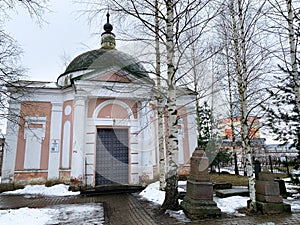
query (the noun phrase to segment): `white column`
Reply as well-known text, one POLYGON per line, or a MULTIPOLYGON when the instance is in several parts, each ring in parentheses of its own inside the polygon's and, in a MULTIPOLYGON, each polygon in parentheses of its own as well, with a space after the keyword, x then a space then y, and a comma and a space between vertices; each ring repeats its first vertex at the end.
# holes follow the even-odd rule
POLYGON ((182 118, 181 117, 178 121, 178 125, 180 125, 180 129, 178 131, 178 149, 179 153, 178 154, 178 162, 180 164, 178 165, 186 163, 184 161, 184 149, 185 151, 184 146, 184 122, 182 118))
POLYGON ((54 179, 59 178, 59 172, 60 154, 61 148, 60 143, 62 123, 62 107, 63 107, 62 103, 52 103, 51 121, 50 130, 50 144, 49 148, 50 148, 49 152, 49 156, 48 179, 54 179))
POLYGON ((139 143, 140 151, 139 149, 140 157, 140 166, 141 172, 140 170, 141 175, 147 175, 152 178, 153 174, 153 167, 151 153, 153 150, 152 146, 154 146, 154 141, 152 137, 151 130, 151 122, 149 109, 148 105, 148 101, 143 101, 145 102, 141 102, 141 106, 139 118, 140 132, 141 130, 139 137, 139 143))
MULTIPOLYGON (((17 120, 15 122, 8 119, 6 134, 5 147, 3 153, 2 175, 1 183, 13 183, 14 179, 15 164, 16 160, 17 146, 18 141, 19 125, 18 127, 19 119, 17 118, 13 118, 17 120)), ((20 105, 21 104, 17 103, 10 102, 10 107, 11 113, 10 113, 12 116, 21 114, 20 113, 20 105)))
MULTIPOLYGON (((192 154, 197 146, 197 132, 196 125, 195 120, 196 122, 195 108, 193 107, 187 107, 187 117, 188 135, 189 150, 189 154, 191 158, 192 154)), ((184 151, 188 151, 188 150, 184 150, 184 151)))
POLYGON ((75 179, 78 181, 84 181, 84 165, 85 153, 84 149, 85 133, 86 110, 86 98, 85 96, 76 94, 74 101, 74 106, 73 127, 73 143, 72 156, 71 175, 71 179, 75 179))

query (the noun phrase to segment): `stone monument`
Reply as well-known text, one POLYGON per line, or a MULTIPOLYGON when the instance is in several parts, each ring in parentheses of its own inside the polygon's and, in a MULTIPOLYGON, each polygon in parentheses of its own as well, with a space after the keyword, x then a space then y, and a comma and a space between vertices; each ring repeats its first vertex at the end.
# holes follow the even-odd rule
POLYGON ((264 214, 271 214, 287 212, 291 212, 291 206, 288 204, 283 203, 283 200, 281 195, 280 194, 279 183, 274 181, 274 174, 273 174, 269 172, 260 172, 259 174, 259 178, 260 179, 256 180, 255 186, 256 194, 256 204, 257 210, 263 213, 264 214))
POLYGON ((213 200, 213 185, 210 181, 208 170, 209 163, 204 150, 201 148, 196 148, 192 155, 190 165, 191 163, 191 168, 190 175, 187 181, 187 186, 186 195, 181 203, 181 206, 186 215, 191 219, 200 219, 208 217, 215 217, 221 215, 221 210, 217 206, 217 205, 213 200))

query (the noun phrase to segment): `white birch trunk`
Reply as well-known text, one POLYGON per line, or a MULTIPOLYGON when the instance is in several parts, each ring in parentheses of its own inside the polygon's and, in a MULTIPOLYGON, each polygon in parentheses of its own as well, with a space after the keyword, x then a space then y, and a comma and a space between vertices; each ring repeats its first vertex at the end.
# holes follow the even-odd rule
POLYGON ((238 14, 240 31, 241 41, 240 47, 241 51, 241 56, 242 73, 241 80, 239 80, 239 86, 241 110, 241 134, 243 150, 245 154, 248 161, 247 164, 247 175, 249 178, 249 193, 251 202, 249 210, 256 211, 256 198, 255 183, 255 179, 253 171, 252 156, 252 152, 250 144, 249 131, 250 128, 247 121, 247 100, 246 96, 247 90, 247 86, 246 88, 247 83, 246 79, 248 71, 247 72, 246 53, 246 41, 244 27, 244 18, 242 5, 242 1, 238 0, 238 14))
POLYGON ((240 114, 241 128, 240 132, 241 134, 243 152, 243 156, 247 156, 248 160, 247 165, 247 176, 249 173, 249 186, 251 203, 250 206, 250 210, 256 210, 255 197, 254 178, 252 164, 251 153, 251 149, 249 145, 248 135, 247 116, 247 106, 246 91, 245 78, 247 74, 246 55, 244 27, 243 13, 242 8, 242 4, 241 0, 238 0, 238 9, 239 27, 239 31, 238 31, 236 22, 235 17, 234 0, 231 0, 230 9, 232 19, 234 42, 235 54, 236 68, 238 79, 238 89, 240 106, 241 116, 240 114), (239 40, 239 36, 238 34, 240 30, 240 42, 239 40))
POLYGON ((164 131, 164 119, 163 121, 164 113, 162 93, 161 78, 161 65, 160 53, 159 32, 159 28, 158 7, 158 0, 155 0, 155 37, 156 65, 157 86, 157 90, 158 96, 157 95, 158 126, 158 137, 159 141, 158 145, 159 149, 159 172, 160 190, 165 190, 165 157, 164 138, 165 138, 164 131))
POLYGON ((292 0, 286 0, 286 2, 288 13, 287 21, 288 23, 289 43, 290 50, 291 66, 292 70, 291 72, 294 82, 294 90, 296 98, 296 103, 299 113, 300 111, 300 89, 299 84, 300 84, 299 80, 298 69, 299 66, 297 62, 297 50, 295 33, 294 22, 294 14, 292 6, 292 0))
POLYGON ((177 119, 176 96, 175 71, 174 68, 174 33, 173 0, 166 0, 167 15, 166 24, 167 28, 166 35, 167 60, 168 88, 168 145, 168 168, 166 176, 166 192, 165 199, 162 206, 162 210, 170 209, 174 209, 178 208, 178 132, 177 119))
MULTIPOLYGON (((228 89, 230 112, 230 120, 231 118, 230 125, 232 133, 232 143, 233 153, 236 154, 236 139, 234 129, 235 131, 234 122, 234 117, 233 100, 232 95, 233 97, 232 88, 232 80, 230 70, 230 66, 229 53, 227 43, 228 45, 228 37, 225 26, 224 27, 225 34, 226 48, 225 46, 226 54, 227 72, 228 85, 228 89)), ((237 167, 237 159, 236 157, 234 158, 235 162, 235 175, 239 175, 239 171, 237 167)))

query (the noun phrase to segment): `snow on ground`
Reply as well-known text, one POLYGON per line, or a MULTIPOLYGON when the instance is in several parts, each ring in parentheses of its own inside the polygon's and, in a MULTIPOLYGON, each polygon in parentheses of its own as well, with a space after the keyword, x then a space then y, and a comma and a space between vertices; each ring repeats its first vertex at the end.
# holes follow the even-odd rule
MULTIPOLYGON (((237 210, 240 208, 244 208, 247 207, 247 203, 248 197, 234 196, 232 197, 226 198, 222 198, 214 197, 214 201, 215 201, 222 212, 236 215, 243 216, 243 214, 239 214, 237 210)), ((144 189, 140 194, 141 197, 156 204, 162 204, 164 200, 165 192, 159 190, 159 182, 156 182, 151 184, 144 189)), ((174 217, 175 217, 182 214, 179 212, 175 213, 175 212, 170 213, 171 212, 166 212, 168 213, 172 216, 175 215, 174 217)), ((185 185, 187 181, 183 182, 179 182, 179 186, 181 185, 185 185)))
MULTIPOLYGON (((214 196, 213 199, 217 204, 223 213, 231 214, 237 216, 246 216, 238 212, 238 209, 247 207, 247 200, 249 200, 249 197, 235 196, 225 198, 221 198, 214 196)), ((140 194, 141 197, 156 204, 161 205, 164 200, 165 192, 159 190, 159 182, 155 182, 147 186, 140 194)), ((288 192, 293 193, 292 197, 288 198, 289 199, 284 199, 284 202, 290 204, 293 212, 300 212, 300 190, 299 192, 300 187, 286 183, 287 189, 288 192)), ((187 219, 182 211, 170 211, 165 212, 175 218, 179 219, 185 223, 187 219)), ((186 181, 179 181, 178 185, 181 186, 179 189, 180 190, 182 186, 186 185, 186 181)))
POLYGON ((104 213, 103 209, 102 204, 83 204, 85 205, 73 204, 75 205, 69 204, 71 205, 62 205, 46 208, 25 208, 5 210, 0 210, 0 225, 36 225, 59 224, 68 224, 87 225, 92 224, 97 225, 104 224, 104 213))
POLYGON ((186 216, 183 211, 184 210, 175 211, 171 210, 167 210, 166 213, 167 214, 169 214, 169 216, 175 218, 180 221, 183 222, 190 222, 192 221, 188 218, 186 216))
MULTIPOLYGON (((12 210, 0 210, 0 225, 36 225, 59 224, 76 224, 80 225, 97 224, 104 224, 104 211, 101 204, 71 204, 69 205, 61 205, 39 209, 33 208, 23 208, 12 210)), ((50 187, 46 187, 43 185, 29 185, 22 189, 1 193, 7 195, 14 194, 52 196, 59 196, 78 195, 80 192, 72 192, 68 191, 68 186, 60 184, 50 187)), ((245 216, 242 214, 238 213, 238 209, 247 207, 247 203, 248 197, 235 196, 226 198, 219 198, 214 196, 214 200, 222 212, 239 216, 245 216)), ((155 182, 147 186, 140 194, 141 197, 156 204, 162 204, 165 196, 165 192, 159 190, 159 182, 155 182)), ((300 187, 286 183, 287 191, 293 195, 283 202, 290 204, 292 208, 292 212, 300 212, 300 187)), ((166 213, 184 222, 189 222, 182 210, 178 211, 174 211, 168 210, 166 213)), ((181 188, 186 185, 186 181, 179 181, 180 191, 185 190, 181 188)))
POLYGON ((25 186, 25 188, 12 191, 3 192, 2 194, 7 195, 33 195, 52 196, 63 196, 78 195, 81 193, 79 192, 74 192, 68 191, 69 186, 63 184, 60 184, 49 187, 44 186, 46 185, 29 185, 25 186))
POLYGON ((291 208, 292 212, 300 212, 300 186, 294 185, 290 183, 290 178, 285 178, 285 185, 288 193, 291 193, 291 196, 286 199, 284 199, 284 202, 291 205, 291 208))
MULTIPOLYGON (((87 225, 92 224, 96 225, 100 224, 104 224, 104 212, 102 204, 91 203, 87 204, 79 204, 59 205, 50 207, 42 208, 25 208, 5 210, 0 210, 0 225, 37 225, 60 224, 70 224, 87 225)), ((68 185, 59 184, 51 187, 46 187, 43 185, 28 185, 23 189, 1 193, 4 195, 30 195, 37 196, 35 195, 50 196, 62 196, 77 195, 81 192, 74 192, 68 191, 68 185)))
POLYGON ((218 208, 220 208, 221 212, 222 212, 235 215, 238 216, 245 216, 245 214, 239 214, 237 210, 241 208, 246 208, 247 206, 247 202, 249 199, 249 197, 235 196, 231 196, 233 197, 222 198, 214 197, 214 200, 217 204, 218 208))
POLYGON ((148 185, 140 194, 141 197, 147 200, 156 204, 162 205, 163 201, 164 201, 165 193, 164 191, 160 191, 159 188, 159 181, 148 185))

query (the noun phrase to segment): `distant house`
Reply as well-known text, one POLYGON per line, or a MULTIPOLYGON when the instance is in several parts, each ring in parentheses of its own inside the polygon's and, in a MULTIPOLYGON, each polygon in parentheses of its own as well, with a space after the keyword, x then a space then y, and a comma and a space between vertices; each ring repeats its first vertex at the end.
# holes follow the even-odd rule
POLYGON ((297 149, 290 144, 281 145, 279 144, 268 144, 266 147, 266 155, 270 155, 273 160, 279 160, 277 161, 285 160, 285 156, 286 157, 291 160, 297 158, 297 157, 299 153, 297 149))
MULTIPOLYGON (((138 184, 145 179, 151 180, 158 176, 159 155, 158 150, 158 129, 156 103, 155 95, 153 91, 154 83, 141 63, 131 56, 115 49, 115 36, 112 32, 113 27, 109 22, 109 15, 108 20, 104 27, 105 31, 102 35, 101 48, 86 52, 78 56, 69 64, 64 73, 59 76, 56 82, 25 82, 29 95, 20 102, 11 102, 11 109, 21 116, 19 125, 9 122, 7 128, 7 135, 2 168, 2 183, 42 183, 48 180, 58 180, 76 185, 104 185, 117 183, 122 184, 138 184)), ((193 100, 196 96, 191 92, 184 92, 177 96, 179 123, 179 171, 183 171, 188 164, 190 157, 196 146, 197 140, 195 124, 193 100)), ((167 137, 168 129, 165 127, 164 132, 167 137)), ((167 126, 167 116, 164 122, 167 126)), ((15 90, 10 89, 13 95, 15 90)))
MULTIPOLYGON (((237 155, 238 162, 240 162, 241 167, 245 160, 245 156, 243 151, 242 150, 242 141, 240 135, 241 124, 241 120, 239 116, 232 118, 226 118, 219 120, 219 125, 221 132, 222 130, 221 136, 222 134, 222 142, 221 149, 226 149, 230 151, 234 150, 233 149, 233 145, 232 141, 233 137, 233 134, 235 134, 235 152, 237 155), (232 130, 231 123, 233 123, 234 127, 235 130, 232 130)), ((264 138, 260 138, 260 134, 258 128, 260 124, 260 122, 259 118, 253 116, 247 118, 250 126, 249 134, 250 140, 250 145, 253 150, 254 154, 259 154, 264 151, 265 144, 265 140, 264 138)))
MULTIPOLYGON (((233 135, 233 131, 236 136, 238 139, 241 126, 241 121, 240 117, 235 117, 233 118, 226 118, 219 120, 219 122, 218 123, 222 132, 222 135, 223 139, 232 139, 233 135), (233 122, 234 128, 237 130, 232 131, 231 125, 231 121, 233 122)), ((258 128, 260 124, 260 122, 259 118, 253 116, 247 118, 250 127, 249 134, 250 139, 260 138, 260 134, 258 128)))
MULTIPOLYGON (((289 144, 282 145, 280 144, 266 144, 266 139, 264 138, 255 138, 250 140, 250 145, 252 149, 254 158, 258 160, 262 163, 269 163, 269 157, 270 155, 272 160, 278 160, 276 161, 284 160, 287 158, 286 157, 291 160, 297 158, 297 157, 299 153, 297 149, 289 144)), ((236 151, 239 161, 242 161, 242 154, 243 156, 242 148, 242 144, 240 139, 239 138, 236 142, 236 151)), ((232 140, 228 139, 223 139, 221 149, 228 149, 226 150, 232 151, 233 147, 232 146, 232 140)))

